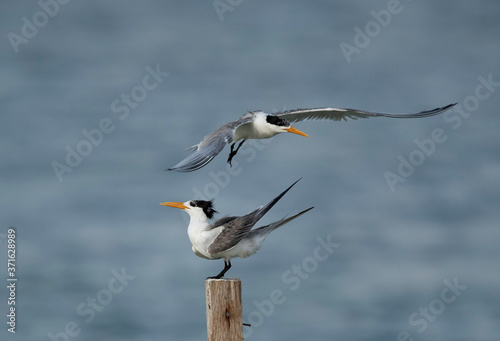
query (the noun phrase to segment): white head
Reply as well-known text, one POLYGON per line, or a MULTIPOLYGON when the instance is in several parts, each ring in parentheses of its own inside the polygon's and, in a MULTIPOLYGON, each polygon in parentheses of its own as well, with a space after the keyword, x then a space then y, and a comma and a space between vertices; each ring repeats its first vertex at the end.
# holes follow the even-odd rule
POLYGON ((286 120, 278 116, 274 115, 266 115, 265 119, 268 125, 275 133, 276 134, 284 132, 294 133, 300 135, 307 137, 309 137, 308 135, 297 129, 291 126, 289 122, 286 120))
POLYGON ((183 203, 177 202, 166 202, 160 203, 161 205, 178 208, 182 209, 188 213, 192 218, 197 217, 205 217, 211 220, 217 211, 213 207, 213 201, 197 200, 191 200, 183 203))

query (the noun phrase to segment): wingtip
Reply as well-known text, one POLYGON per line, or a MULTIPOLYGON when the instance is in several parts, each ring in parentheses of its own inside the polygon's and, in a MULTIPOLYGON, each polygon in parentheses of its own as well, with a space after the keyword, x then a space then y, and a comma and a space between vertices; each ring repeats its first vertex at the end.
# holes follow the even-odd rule
POLYGON ((280 198, 285 194, 298 182, 303 178, 301 177, 298 179, 287 188, 279 197, 280 198))
POLYGON ((172 171, 179 172, 183 173, 192 172, 198 169, 199 168, 193 169, 176 168, 169 168, 164 171, 172 171))
POLYGON ((285 193, 289 190, 297 183, 303 178, 301 177, 298 179, 287 188, 284 193, 285 193))
POLYGON ((172 171, 181 172, 185 172, 187 171, 182 168, 174 166, 175 167, 170 167, 164 170, 165 171, 172 171))

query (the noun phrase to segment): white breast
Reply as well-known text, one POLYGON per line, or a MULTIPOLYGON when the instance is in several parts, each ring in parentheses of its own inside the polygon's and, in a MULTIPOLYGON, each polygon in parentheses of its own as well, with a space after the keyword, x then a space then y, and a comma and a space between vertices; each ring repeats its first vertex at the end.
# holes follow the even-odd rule
POLYGON ((188 235, 191 242, 193 246, 192 248, 194 253, 198 256, 203 258, 212 259, 212 258, 208 252, 208 247, 215 239, 221 231, 222 227, 214 228, 216 229, 206 230, 209 222, 205 219, 195 219, 194 220, 192 216, 190 223, 188 227, 188 235))

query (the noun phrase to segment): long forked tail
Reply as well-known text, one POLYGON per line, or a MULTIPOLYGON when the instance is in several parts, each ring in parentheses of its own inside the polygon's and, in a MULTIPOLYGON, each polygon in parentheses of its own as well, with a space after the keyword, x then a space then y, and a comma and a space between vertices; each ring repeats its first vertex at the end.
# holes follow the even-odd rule
POLYGON ((264 226, 258 228, 250 231, 248 237, 249 238, 253 238, 259 236, 265 236, 274 230, 278 228, 283 225, 284 225, 300 216, 314 208, 314 206, 313 206, 298 213, 290 217, 284 217, 284 218, 280 220, 264 226))

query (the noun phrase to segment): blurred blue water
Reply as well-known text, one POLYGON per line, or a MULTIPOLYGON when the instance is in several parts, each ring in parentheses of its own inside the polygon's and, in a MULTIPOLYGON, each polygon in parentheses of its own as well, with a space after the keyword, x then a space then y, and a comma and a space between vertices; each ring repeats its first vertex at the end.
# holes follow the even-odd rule
MULTIPOLYGON (((216 208, 224 214, 244 214, 272 198, 299 177, 304 177, 264 219, 270 221, 313 205, 316 209, 272 234, 257 255, 245 260, 235 259, 228 275, 243 279, 243 319, 254 324, 245 339, 304 340, 395 340, 405 331, 415 340, 499 340, 500 300, 498 294, 500 149, 497 88, 476 95, 481 79, 499 81, 499 4, 492 2, 441 1, 436 3, 403 1, 385 26, 368 23, 389 7, 387 1, 337 3, 331 2, 243 2, 219 16, 211 1, 192 5, 185 2, 75 1, 62 5, 30 39, 14 48, 8 34, 22 35, 23 17, 32 22, 41 8, 39 2, 2 1, 0 90, 2 111, 0 129, 2 233, 10 226, 17 227, 18 247, 17 336, 21 340, 50 340, 49 334, 72 340, 199 340, 205 338, 204 278, 221 270, 222 261, 209 262, 192 255, 186 232, 187 216, 157 204, 163 201, 186 201, 198 193, 216 197, 216 208), (200 171, 187 174, 164 172, 186 155, 182 150, 200 141, 205 134, 251 110, 277 111, 299 107, 336 106, 388 112, 414 112, 444 105, 458 101, 466 112, 419 120, 372 119, 347 122, 304 122, 296 125, 312 138, 280 135, 269 142, 245 146, 247 153, 236 156, 232 176, 226 171, 227 150, 200 171), (446 137, 403 182, 397 182, 392 191, 385 177, 386 172, 397 174, 401 159, 408 160, 418 147, 414 140, 428 140, 436 128, 446 137), (77 148, 89 153, 59 181, 52 162, 66 163, 67 148, 77 148), (340 47, 343 42, 355 47, 356 29, 372 29, 368 44, 346 58, 340 47), (324 262, 311 263, 319 238, 341 244, 324 262), (113 127, 92 150, 81 130, 93 131, 105 120, 113 127), (152 91, 140 92, 148 67, 169 73, 152 91), (287 298, 267 316, 256 307, 277 289, 287 298), (441 291, 456 278, 466 288, 450 303, 442 303, 441 291), (121 285, 122 290, 107 297, 114 270, 134 278, 121 285), (123 105, 123 94, 142 99, 126 111, 113 109, 113 102, 123 105), (288 283, 297 265, 312 270, 288 283), (90 309, 92 297, 102 304, 90 309)), ((6 238, 0 234, 0 264, 6 264, 6 238)), ((1 285, 0 310, 7 314, 7 289, 1 285)), ((0 335, 14 340, 4 323, 0 335)))

